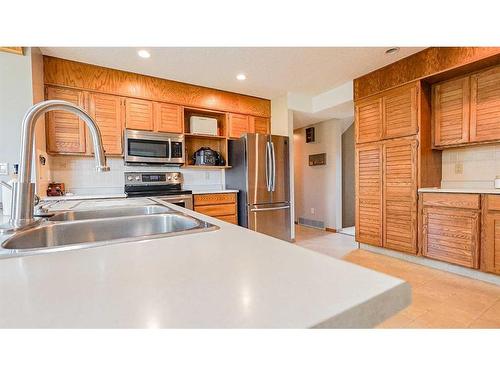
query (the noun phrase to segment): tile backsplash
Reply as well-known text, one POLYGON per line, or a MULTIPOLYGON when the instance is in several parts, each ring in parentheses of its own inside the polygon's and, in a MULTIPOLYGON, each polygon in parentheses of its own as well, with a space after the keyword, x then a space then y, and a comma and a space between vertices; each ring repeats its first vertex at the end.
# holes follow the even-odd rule
POLYGON ((129 171, 179 171, 183 174, 184 180, 183 188, 197 190, 215 190, 224 188, 225 184, 225 176, 223 170, 208 171, 184 169, 176 167, 155 167, 133 166, 125 166, 122 158, 108 158, 107 161, 111 171, 104 173, 95 172, 95 158, 86 157, 56 156, 51 158, 51 181, 65 183, 66 191, 76 194, 119 194, 124 192, 124 172, 129 171))
POLYGON ((444 150, 442 153, 442 175, 441 188, 493 188, 495 176, 500 175, 500 145, 481 145, 475 146, 444 150))

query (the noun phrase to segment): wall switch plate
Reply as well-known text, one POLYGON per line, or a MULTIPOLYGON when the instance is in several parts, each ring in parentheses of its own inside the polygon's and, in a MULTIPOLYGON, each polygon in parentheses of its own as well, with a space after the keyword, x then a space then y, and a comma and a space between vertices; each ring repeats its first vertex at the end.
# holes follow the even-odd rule
POLYGON ((8 165, 9 167, 8 163, 0 163, 0 175, 7 175, 9 174, 8 169, 8 165))
POLYGON ((455 165, 455 174, 463 174, 463 163, 461 162, 456 162, 455 165))
POLYGON ((315 208, 310 208, 310 213, 314 215, 315 213, 315 208))

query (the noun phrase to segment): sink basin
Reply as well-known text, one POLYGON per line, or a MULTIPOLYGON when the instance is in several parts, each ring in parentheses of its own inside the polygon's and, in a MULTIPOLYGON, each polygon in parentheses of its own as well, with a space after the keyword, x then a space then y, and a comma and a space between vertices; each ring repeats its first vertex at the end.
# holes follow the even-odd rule
POLYGON ((146 205, 148 206, 127 207, 123 207, 95 210, 71 211, 58 213, 48 219, 50 221, 69 221, 86 220, 108 218, 114 218, 131 216, 159 214, 171 212, 172 211, 168 207, 157 205, 146 205))
POLYGON ((170 211, 170 213, 138 216, 107 218, 103 219, 57 222, 47 222, 41 226, 21 231, 3 242, 2 246, 4 255, 12 255, 30 252, 47 252, 107 245, 115 243, 134 241, 219 229, 219 227, 186 215, 170 211))

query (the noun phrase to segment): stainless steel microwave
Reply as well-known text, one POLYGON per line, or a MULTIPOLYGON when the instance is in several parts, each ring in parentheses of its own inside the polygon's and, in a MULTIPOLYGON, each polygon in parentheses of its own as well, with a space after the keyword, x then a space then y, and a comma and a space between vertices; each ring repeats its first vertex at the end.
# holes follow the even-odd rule
POLYGON ((125 132, 125 162, 128 164, 162 164, 179 165, 184 164, 184 136, 180 134, 170 133, 159 133, 155 132, 131 130, 127 129, 125 132))

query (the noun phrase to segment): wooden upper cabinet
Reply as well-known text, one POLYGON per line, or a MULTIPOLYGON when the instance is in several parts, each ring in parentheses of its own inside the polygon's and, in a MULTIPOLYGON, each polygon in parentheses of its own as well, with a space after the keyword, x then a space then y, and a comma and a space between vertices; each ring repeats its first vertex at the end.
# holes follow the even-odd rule
POLYGON ((146 100, 131 98, 125 98, 125 125, 127 129, 144 130, 149 131, 153 131, 153 102, 146 100))
POLYGON ((249 117, 249 132, 251 133, 270 134, 270 122, 269 118, 250 116, 249 117))
POLYGON ((154 104, 154 130, 158 132, 179 133, 183 133, 183 111, 182 107, 178 105, 156 102, 154 104))
POLYGON ((383 241, 382 230, 382 176, 383 170, 382 159, 383 161, 382 150, 383 146, 379 143, 373 144, 361 145, 356 148, 356 216, 355 224, 356 236, 356 241, 377 246, 382 246, 383 241))
POLYGON ((229 137, 234 138, 240 138, 240 136, 246 133, 250 132, 250 125, 249 116, 247 115, 238 114, 230 113, 229 116, 229 137))
POLYGON ((383 96, 383 126, 382 137, 385 139, 408 136, 416 134, 418 130, 418 88, 416 84, 410 84, 390 91, 383 96))
POLYGON ((432 90, 432 119, 434 134, 434 146, 438 147, 443 146, 461 144, 469 142, 469 119, 470 81, 470 77, 464 77, 433 85, 432 90))
POLYGON ((356 143, 362 143, 376 141, 380 140, 382 137, 383 115, 383 110, 382 97, 372 99, 368 99, 361 101, 356 104, 355 117, 356 143))
MULTIPOLYGON (((47 112, 46 119, 47 152, 52 153, 61 153, 82 154, 86 152, 85 125, 83 121, 75 115, 68 112, 58 111, 47 112)), ((86 109, 85 94, 83 91, 71 89, 51 87, 46 87, 46 99, 51 99, 64 100, 79 106, 80 107, 86 109)))
MULTIPOLYGON (((123 99, 117 96, 97 93, 91 93, 89 96, 89 110, 90 114, 95 120, 100 130, 104 148, 106 155, 122 155, 122 133, 123 127, 122 104, 123 99)), ((93 152, 93 146, 91 142, 89 142, 89 152, 93 152)))
POLYGON ((471 94, 470 117, 470 141, 473 142, 500 140, 500 65, 493 68, 471 75, 471 94))
POLYGON ((417 253, 417 141, 414 139, 399 139, 385 142, 383 148, 383 246, 387 248, 413 253, 417 253))

